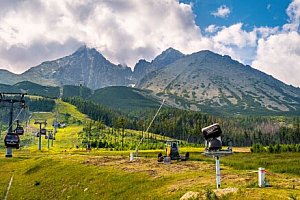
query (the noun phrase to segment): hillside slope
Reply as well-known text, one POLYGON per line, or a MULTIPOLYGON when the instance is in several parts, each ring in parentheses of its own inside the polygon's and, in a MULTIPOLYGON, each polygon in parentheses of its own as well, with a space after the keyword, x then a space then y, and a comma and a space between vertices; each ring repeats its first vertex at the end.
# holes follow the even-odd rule
POLYGON ((239 114, 294 113, 293 114, 300 113, 300 89, 285 84, 268 75, 250 67, 233 60, 228 56, 222 56, 209 51, 202 51, 186 56, 157 71, 150 73, 141 81, 137 87, 151 90, 157 95, 163 96, 175 105, 189 109, 205 111, 218 114, 232 113, 239 114))
POLYGON ((13 73, 6 70, 0 69, 0 84, 5 84, 12 85, 21 81, 24 80, 20 75, 16 74, 13 73))
POLYGON ((34 83, 27 81, 23 81, 14 85, 14 87, 18 88, 22 92, 26 92, 27 94, 41 96, 53 98, 55 98, 59 97, 60 91, 59 87, 45 86, 34 83))
POLYGON ((64 85, 63 88, 63 96, 66 97, 80 97, 84 99, 88 99, 92 94, 93 92, 94 91, 89 88, 82 86, 66 85, 64 85))
POLYGON ((23 82, 19 82, 13 85, 0 84, 0 92, 9 93, 26 93, 29 95, 35 95, 45 97, 55 98, 59 97, 60 91, 59 87, 45 86, 34 83, 27 81, 21 81, 23 82))
POLYGON ((108 87, 96 90, 92 96, 89 99, 95 102, 106 106, 111 108, 125 112, 140 111, 144 109, 155 108, 159 107, 160 104, 158 100, 151 97, 147 91, 142 90, 134 88, 127 87, 121 86, 114 86, 112 87, 108 87))

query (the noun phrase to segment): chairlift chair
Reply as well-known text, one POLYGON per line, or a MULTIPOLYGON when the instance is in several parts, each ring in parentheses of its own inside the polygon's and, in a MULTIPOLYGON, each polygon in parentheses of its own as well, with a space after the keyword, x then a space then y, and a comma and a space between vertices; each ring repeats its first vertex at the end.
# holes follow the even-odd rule
POLYGON ((25 134, 24 133, 24 128, 22 126, 18 126, 15 130, 16 134, 21 135, 25 134))
POLYGON ((47 131, 47 130, 43 128, 43 129, 40 130, 40 134, 42 135, 46 135, 47 131))
POLYGON ((5 136, 4 142, 6 147, 9 148, 14 148, 19 149, 20 142, 19 135, 10 133, 6 133, 8 134, 5 136))

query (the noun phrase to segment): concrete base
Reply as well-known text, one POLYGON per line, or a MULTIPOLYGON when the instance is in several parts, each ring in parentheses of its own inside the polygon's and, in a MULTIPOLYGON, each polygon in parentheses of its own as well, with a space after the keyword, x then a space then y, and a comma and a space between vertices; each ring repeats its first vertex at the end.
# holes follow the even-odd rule
POLYGON ((12 157, 12 148, 6 148, 6 153, 5 157, 12 157))
POLYGON ((166 164, 171 164, 171 158, 169 157, 165 157, 163 161, 165 165, 166 164))

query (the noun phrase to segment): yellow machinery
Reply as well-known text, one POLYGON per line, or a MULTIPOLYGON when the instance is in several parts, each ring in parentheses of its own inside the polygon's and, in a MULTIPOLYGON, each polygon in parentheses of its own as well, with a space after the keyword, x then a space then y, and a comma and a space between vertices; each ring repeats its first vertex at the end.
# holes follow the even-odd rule
POLYGON ((170 158, 172 160, 178 160, 187 161, 185 160, 189 159, 189 152, 186 153, 185 156, 180 156, 179 153, 179 141, 177 140, 168 140, 165 145, 166 147, 166 156, 162 156, 164 155, 161 153, 158 154, 158 161, 160 162, 164 161, 165 158, 170 158))

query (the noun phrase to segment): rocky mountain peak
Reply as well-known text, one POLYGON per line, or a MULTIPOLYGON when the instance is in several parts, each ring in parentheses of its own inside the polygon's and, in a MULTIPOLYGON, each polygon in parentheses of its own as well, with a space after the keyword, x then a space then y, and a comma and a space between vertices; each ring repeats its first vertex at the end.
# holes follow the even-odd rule
POLYGON ((167 65, 172 63, 181 58, 185 56, 184 54, 177 50, 171 47, 164 51, 154 59, 151 63, 152 64, 158 67, 166 66, 167 65))
POLYGON ((22 74, 25 80, 29 80, 40 84, 45 83, 53 85, 76 85, 79 81, 83 81, 86 86, 92 89, 96 89, 108 86, 121 85, 126 85, 130 84, 131 70, 128 66, 115 65, 109 61, 100 53, 94 48, 90 48, 84 45, 79 48, 71 55, 56 60, 50 61, 45 62, 35 67, 34 67, 22 74))
POLYGON ((98 59, 105 61, 110 63, 101 53, 94 48, 90 48, 85 45, 84 45, 80 47, 70 56, 74 57, 85 58, 83 57, 98 59))
POLYGON ((179 59, 184 57, 185 55, 183 54, 179 51, 175 49, 170 47, 157 56, 155 59, 150 62, 147 61, 143 59, 139 60, 137 64, 136 64, 134 68, 133 77, 137 83, 148 74, 154 71, 156 71, 178 60, 179 59))

